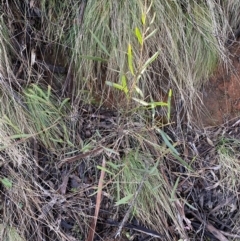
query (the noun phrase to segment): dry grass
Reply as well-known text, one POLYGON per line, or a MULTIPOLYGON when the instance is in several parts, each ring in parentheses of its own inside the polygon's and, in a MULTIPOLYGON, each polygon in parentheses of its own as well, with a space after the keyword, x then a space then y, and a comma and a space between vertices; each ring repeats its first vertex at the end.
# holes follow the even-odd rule
MULTIPOLYGON (((134 194, 142 180, 143 172, 146 176, 142 190, 136 200, 135 208, 130 214, 142 220, 144 224, 166 234, 166 240, 172 240, 168 233, 169 222, 176 237, 187 238, 181 212, 183 208, 179 202, 170 199, 174 194, 174 183, 170 176, 166 176, 168 164, 166 158, 176 161, 172 156, 175 148, 171 140, 162 138, 153 131, 155 127, 150 115, 154 116, 156 103, 162 101, 169 91, 173 89, 175 106, 177 112, 183 106, 190 122, 193 108, 197 105, 198 91, 221 61, 228 65, 228 51, 225 45, 230 35, 238 30, 240 4, 236 1, 222 1, 222 5, 214 1, 191 1, 181 4, 177 1, 142 1, 138 0, 126 1, 76 1, 30 1, 29 5, 25 2, 17 0, 11 1, 5 0, 1 6, 3 13, 0 18, 0 153, 3 164, 1 168, 1 178, 7 177, 14 185, 8 190, 5 186, 3 213, 4 222, 17 227, 21 236, 29 240, 40 240, 49 235, 54 240, 75 240, 71 235, 63 232, 58 227, 68 211, 77 222, 76 240, 83 240, 88 230, 89 218, 93 213, 94 204, 91 197, 99 174, 97 159, 86 158, 84 162, 96 180, 91 187, 82 185, 76 194, 72 189, 70 193, 62 187, 64 175, 55 166, 61 159, 95 146, 103 146, 112 168, 107 183, 110 196, 116 201, 134 194), (85 103, 117 107, 121 116, 113 125, 111 132, 98 130, 92 137, 85 140, 80 134, 84 121, 88 121, 85 107, 85 103), (105 85, 105 81, 119 84, 123 84, 124 75, 129 93, 105 85), (45 154, 49 165, 45 171, 48 178, 55 181, 46 183, 42 176, 43 169, 42 159, 45 154), (136 35, 136 27, 145 39, 142 45, 136 35), (158 58, 144 67, 155 53, 159 53, 158 58), (145 103, 151 103, 152 113, 143 108, 145 103), (141 101, 132 101, 133 96, 141 101), (119 164, 120 170, 112 167, 119 164), (133 51, 129 55, 129 45, 133 51), (63 188, 59 195, 59 187, 63 188), (146 23, 142 24, 145 16, 146 23)), ((231 156, 219 153, 223 168, 223 175, 234 170, 233 178, 223 179, 236 192, 239 169, 231 156)))

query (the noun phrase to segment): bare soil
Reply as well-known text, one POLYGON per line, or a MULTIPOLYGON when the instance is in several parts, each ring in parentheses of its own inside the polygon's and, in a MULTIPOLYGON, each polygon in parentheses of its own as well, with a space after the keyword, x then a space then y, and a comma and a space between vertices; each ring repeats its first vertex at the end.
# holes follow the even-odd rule
POLYGON ((236 43, 230 48, 232 65, 227 69, 223 66, 219 66, 219 67, 215 73, 203 88, 202 93, 202 100, 208 112, 203 111, 200 118, 203 126, 211 126, 220 125, 229 120, 235 118, 240 115, 240 43, 236 43))

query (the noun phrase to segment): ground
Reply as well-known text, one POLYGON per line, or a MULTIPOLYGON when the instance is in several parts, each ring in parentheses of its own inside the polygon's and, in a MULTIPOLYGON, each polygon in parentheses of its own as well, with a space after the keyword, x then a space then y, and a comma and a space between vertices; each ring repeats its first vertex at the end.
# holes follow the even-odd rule
POLYGON ((209 126, 220 125, 227 121, 239 116, 240 112, 240 51, 240 47, 239 43, 235 43, 230 49, 231 54, 230 58, 233 66, 228 66, 228 70, 225 66, 220 66, 215 73, 204 86, 202 92, 202 100, 209 113, 208 115, 202 113, 201 121, 204 126, 209 126))
MULTIPOLYGON (((203 104, 207 110, 200 113, 199 130, 191 130, 183 124, 184 139, 174 132, 175 125, 163 129, 172 140, 181 157, 188 163, 193 164, 194 170, 191 174, 186 171, 185 167, 170 155, 166 155, 163 169, 159 170, 165 176, 170 188, 179 182, 175 189, 176 206, 181 214, 182 226, 193 240, 199 240, 203 237, 207 240, 216 240, 225 241, 235 235, 236 239, 240 237, 239 226, 239 205, 238 201, 239 185, 239 139, 240 91, 240 44, 236 43, 230 47, 232 66, 220 66, 209 80, 205 83, 200 92, 203 104)), ((139 123, 130 124, 116 113, 116 110, 102 109, 95 106, 85 105, 78 113, 80 117, 77 121, 79 132, 75 136, 86 143, 94 136, 96 145, 89 152, 81 153, 73 153, 69 158, 57 159, 55 154, 45 148, 39 143, 32 142, 34 157, 37 165, 33 167, 31 162, 27 175, 20 178, 19 173, 19 167, 6 164, 2 165, 0 171, 1 176, 12 176, 16 183, 20 180, 18 189, 13 189, 6 195, 3 182, 1 186, 2 194, 1 198, 0 219, 6 213, 15 215, 14 225, 21 230, 27 237, 36 227, 45 240, 69 240, 76 241, 86 239, 89 227, 97 205, 95 191, 99 187, 98 182, 101 172, 96 166, 100 166, 103 157, 101 146, 105 145, 111 149, 113 143, 119 145, 115 154, 124 157, 128 139, 124 139, 127 132, 138 132, 139 123), (24 230, 29 220, 31 230, 24 230), (30 214, 30 219, 25 213, 24 207, 30 214), (25 200, 21 200, 21 195, 29 197, 25 200), (31 180, 30 171, 36 179, 31 180), (25 201, 29 205, 22 207, 25 201)), ((114 237, 127 209, 121 209, 121 215, 117 212, 113 199, 105 188, 97 220, 95 240, 118 241, 138 241, 156 236, 156 227, 145 228, 143 219, 134 220, 138 224, 132 224, 132 220, 126 222, 123 228, 123 237, 114 240, 114 237), (114 217, 116 220, 107 220, 114 217)), ((180 240, 175 225, 166 217, 168 240, 180 240)), ((158 134, 157 144, 162 143, 161 138, 158 134)))

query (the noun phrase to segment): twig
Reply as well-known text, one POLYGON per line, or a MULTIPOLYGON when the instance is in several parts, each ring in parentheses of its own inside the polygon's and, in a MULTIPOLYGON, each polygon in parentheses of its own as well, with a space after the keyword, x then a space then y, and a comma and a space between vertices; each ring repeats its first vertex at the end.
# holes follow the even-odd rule
POLYGON ((103 148, 101 147, 99 147, 95 149, 84 153, 82 153, 72 157, 66 158, 60 161, 58 165, 59 169, 63 164, 67 163, 71 163, 80 159, 89 157, 91 157, 89 156, 94 157, 100 154, 101 152, 102 154, 103 148))
POLYGON ((100 207, 102 191, 103 184, 105 172, 104 170, 106 165, 105 157, 103 155, 102 166, 101 173, 98 185, 98 191, 96 199, 96 204, 94 217, 93 217, 92 221, 88 234, 87 241, 93 241, 97 220, 100 207))

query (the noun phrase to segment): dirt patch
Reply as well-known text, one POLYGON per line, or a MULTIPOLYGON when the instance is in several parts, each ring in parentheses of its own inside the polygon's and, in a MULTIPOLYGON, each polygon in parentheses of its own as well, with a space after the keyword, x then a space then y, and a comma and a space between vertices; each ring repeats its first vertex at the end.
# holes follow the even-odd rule
POLYGON ((227 70, 224 66, 220 66, 213 77, 209 81, 204 87, 202 91, 202 100, 207 110, 208 111, 203 111, 200 115, 200 120, 204 126, 209 126, 222 124, 226 121, 234 118, 240 115, 240 43, 236 43, 230 48, 231 56, 232 66, 231 70, 227 70))

